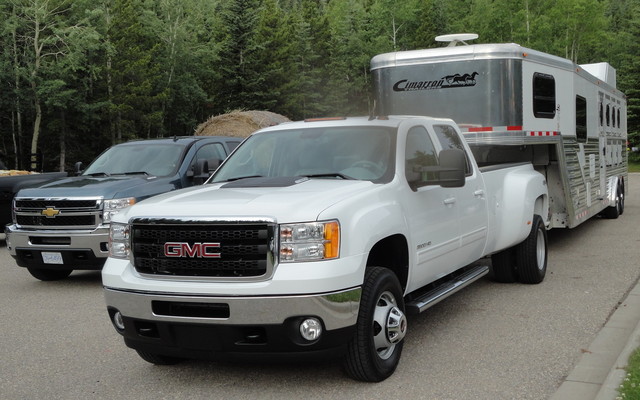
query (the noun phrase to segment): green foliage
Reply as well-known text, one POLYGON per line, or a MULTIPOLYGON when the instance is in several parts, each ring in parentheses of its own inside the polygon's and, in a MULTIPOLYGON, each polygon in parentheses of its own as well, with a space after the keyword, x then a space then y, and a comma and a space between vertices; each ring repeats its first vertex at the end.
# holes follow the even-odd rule
POLYGON ((626 367, 627 374, 618 390, 620 395, 615 399, 634 400, 640 400, 640 350, 636 350, 630 357, 627 368, 626 367))
POLYGON ((237 109, 264 109, 295 118, 365 114, 371 107, 369 60, 377 53, 441 46, 433 36, 459 32, 476 32, 481 37, 474 43, 513 42, 585 63, 607 61, 618 69, 618 85, 628 96, 628 127, 630 140, 637 145, 640 141, 640 0, 377 0, 0 0, 0 44, 4 50, 0 55, 0 148, 11 167, 25 167, 34 138, 39 152, 44 153, 45 169, 69 168, 77 160, 87 162, 109 145, 126 139, 189 134, 209 116, 237 109), (35 17, 42 19, 40 35, 35 36, 35 17), (43 49, 40 55, 33 50, 36 37, 43 49))

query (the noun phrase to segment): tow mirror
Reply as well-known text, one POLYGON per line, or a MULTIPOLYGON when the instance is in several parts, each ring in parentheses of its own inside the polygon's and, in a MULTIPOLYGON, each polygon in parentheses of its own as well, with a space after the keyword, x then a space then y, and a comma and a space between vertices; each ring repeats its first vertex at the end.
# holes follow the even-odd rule
POLYGON ((208 160, 204 159, 201 159, 196 161, 193 168, 193 180, 194 185, 200 185, 204 183, 210 176, 209 171, 209 167, 208 160))
POLYGON ((75 163, 74 167, 74 171, 76 175, 80 175, 83 171, 84 170, 84 166, 82 162, 80 161, 79 161, 75 163))
POLYGON ((439 178, 436 183, 443 187, 447 187, 451 188, 456 187, 463 187, 465 182, 466 160, 466 155, 462 150, 456 149, 449 149, 443 150, 439 153, 439 159, 440 169, 438 172, 439 178))

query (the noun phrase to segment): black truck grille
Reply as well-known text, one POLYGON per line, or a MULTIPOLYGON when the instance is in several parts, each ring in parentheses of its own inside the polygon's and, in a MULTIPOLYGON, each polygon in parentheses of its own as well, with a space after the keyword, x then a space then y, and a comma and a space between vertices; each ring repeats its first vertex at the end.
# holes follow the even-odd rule
POLYGON ((274 225, 263 223, 253 223, 233 225, 212 223, 205 225, 188 224, 184 225, 166 224, 134 224, 132 228, 132 243, 135 269, 141 273, 158 275, 177 276, 239 278, 244 277, 259 277, 266 274, 272 261, 272 246, 275 229, 274 225), (209 250, 201 250, 208 246, 209 250))
POLYGON ((16 215, 16 220, 18 225, 39 226, 91 226, 96 225, 95 218, 93 215, 67 216, 59 216, 55 218, 49 218, 42 216, 36 216, 16 215))

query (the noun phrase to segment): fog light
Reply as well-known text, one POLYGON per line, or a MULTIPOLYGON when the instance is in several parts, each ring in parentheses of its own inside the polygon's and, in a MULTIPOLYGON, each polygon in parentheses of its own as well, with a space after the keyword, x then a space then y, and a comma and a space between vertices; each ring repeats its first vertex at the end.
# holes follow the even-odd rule
POLYGON ((314 318, 308 318, 303 321, 300 325, 300 332, 303 338, 308 341, 313 341, 319 338, 322 333, 322 327, 321 323, 318 319, 314 318))
POLYGON ((126 328, 125 327, 122 314, 118 311, 116 311, 113 316, 113 322, 116 328, 120 330, 124 330, 126 328))

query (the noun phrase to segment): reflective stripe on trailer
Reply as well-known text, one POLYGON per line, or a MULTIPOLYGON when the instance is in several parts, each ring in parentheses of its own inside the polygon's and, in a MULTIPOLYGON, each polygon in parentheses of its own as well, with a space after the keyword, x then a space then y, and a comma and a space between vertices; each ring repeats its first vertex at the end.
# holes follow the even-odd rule
MULTIPOLYGON (((463 132, 471 133, 478 132, 494 132, 517 131, 523 131, 522 126, 504 126, 488 127, 466 126, 462 125, 460 127, 463 132)), ((524 133, 528 136, 556 136, 560 135, 560 132, 556 131, 529 131, 524 133)))

